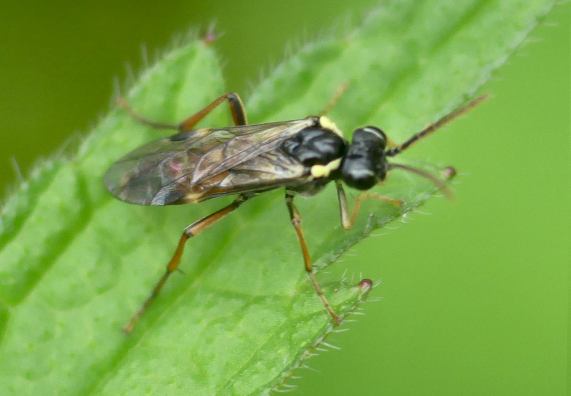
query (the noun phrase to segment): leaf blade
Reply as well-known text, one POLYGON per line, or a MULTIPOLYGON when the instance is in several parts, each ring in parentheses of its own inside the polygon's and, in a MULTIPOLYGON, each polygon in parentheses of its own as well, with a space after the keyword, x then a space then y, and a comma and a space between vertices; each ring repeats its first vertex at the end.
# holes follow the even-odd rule
MULTIPOLYGON (((211 394, 258 394, 277 386, 306 355, 306 351, 328 331, 328 320, 305 280, 297 249, 279 193, 271 193, 194 242, 184 263, 187 276, 172 283, 131 339, 125 340, 117 330, 145 295, 166 261, 178 232, 185 224, 188 211, 194 217, 212 210, 219 204, 207 204, 199 208, 133 208, 111 200, 97 181, 111 160, 152 137, 115 111, 83 146, 77 160, 56 164, 48 196, 34 192, 41 198, 27 217, 22 215, 30 206, 23 205, 4 229, 16 231, 0 253, 0 297, 8 309, 0 318, 4 329, 1 352, 16 359, 0 363, 8 391, 38 393, 46 388, 58 390, 60 394, 89 393, 120 394, 147 392, 211 394), (66 279, 80 261, 79 279, 66 279), (244 246, 258 246, 244 259, 244 246), (32 361, 35 356, 47 357, 40 365, 32 361), (75 206, 65 204, 70 197, 81 203, 75 206), (48 323, 56 330, 46 332, 44 324, 48 323), (128 219, 132 224, 120 224, 119 219, 128 219), (89 356, 75 357, 76 350, 89 356), (63 226, 56 220, 67 219, 63 226)), ((354 33, 309 45, 261 85, 249 102, 252 121, 295 118, 320 111, 339 84, 351 79, 351 88, 332 113, 344 128, 375 122, 401 138, 454 107, 477 89, 529 30, 537 17, 546 12, 552 1, 438 2, 449 10, 436 15, 428 2, 417 8, 413 2, 389 2, 354 33), (477 54, 478 62, 467 63, 466 73, 451 80, 451 70, 463 69, 450 59, 485 26, 504 29, 494 52, 473 46, 459 55, 477 54), (380 47, 387 58, 379 60, 369 49, 380 47), (504 27, 505 16, 512 18, 504 27)), ((197 43, 186 54, 195 61, 183 85, 179 84, 180 70, 164 76, 158 86, 142 82, 131 96, 134 106, 155 119, 179 120, 191 109, 197 109, 224 90, 214 55, 197 43), (189 81, 204 83, 196 91, 189 81), (180 90, 185 98, 171 94, 180 90)), ((376 204, 368 207, 355 230, 344 235, 339 228, 331 189, 299 206, 306 215, 305 226, 317 266, 324 267, 380 225, 398 218, 402 214, 376 204)), ((385 190, 407 199, 405 213, 425 201, 433 193, 431 186, 400 175, 385 190)), ((348 283, 328 280, 329 291, 339 287, 333 298, 348 312, 362 297, 362 291, 348 283)))

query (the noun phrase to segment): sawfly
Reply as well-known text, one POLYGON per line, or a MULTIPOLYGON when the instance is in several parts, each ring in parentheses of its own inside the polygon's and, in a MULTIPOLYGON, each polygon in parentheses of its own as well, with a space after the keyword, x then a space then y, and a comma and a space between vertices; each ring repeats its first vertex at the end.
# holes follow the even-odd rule
POLYGON ((120 200, 139 205, 167 205, 195 203, 222 196, 235 195, 235 200, 225 207, 193 223, 185 228, 164 273, 155 285, 150 294, 124 328, 125 333, 131 332, 141 316, 156 298, 169 277, 179 266, 186 242, 237 209, 246 201, 266 191, 285 188, 285 203, 300 246, 306 272, 315 291, 336 325, 341 321, 324 294, 312 269, 311 259, 301 226, 301 216, 294 203, 296 194, 315 195, 331 181, 336 184, 342 227, 349 230, 356 219, 362 200, 372 199, 399 205, 401 201, 372 192, 361 193, 350 212, 343 184, 358 190, 366 191, 384 181, 388 173, 394 170, 407 171, 428 179, 446 193, 445 182, 428 172, 408 165, 395 163, 387 159, 394 157, 456 117, 474 107, 483 100, 484 96, 479 97, 453 111, 412 136, 402 144, 393 144, 379 127, 365 126, 355 130, 350 141, 345 138, 337 126, 325 115, 339 97, 342 88, 319 116, 309 116, 302 119, 249 125, 243 103, 237 93, 228 93, 219 97, 203 109, 177 125, 164 124, 148 120, 134 111, 125 100, 119 99, 120 105, 136 120, 151 127, 177 129, 177 134, 154 141, 135 150, 113 164, 105 175, 105 183, 109 191, 120 200), (235 125, 221 128, 194 128, 210 111, 227 101, 235 125))

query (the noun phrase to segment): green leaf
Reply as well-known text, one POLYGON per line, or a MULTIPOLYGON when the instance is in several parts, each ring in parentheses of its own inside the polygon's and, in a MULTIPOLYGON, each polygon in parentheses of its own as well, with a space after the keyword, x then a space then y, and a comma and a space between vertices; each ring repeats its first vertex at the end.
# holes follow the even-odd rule
MULTIPOLYGON (((115 159, 159 134, 133 122, 124 112, 112 110, 91 133, 73 158, 60 158, 45 162, 4 206, 0 226, 0 379, 2 394, 205 394, 261 394, 277 388, 305 358, 310 356, 332 327, 303 270, 300 252, 288 219, 281 190, 261 195, 201 236, 190 241, 182 264, 185 275, 175 276, 130 337, 119 331, 161 274, 184 225, 224 205, 224 199, 190 207, 132 207, 111 198, 102 185, 102 174, 115 159)), ((351 86, 330 115, 344 131, 366 124, 380 125, 397 142, 470 98, 552 5, 554 1, 433 1, 391 0, 357 23, 355 30, 306 45, 299 53, 278 67, 246 100, 251 122, 293 119, 319 112, 342 83, 351 86)), ((215 50, 198 40, 172 51, 142 76, 127 96, 135 108, 152 119, 177 121, 200 108, 225 90, 215 50)), ((373 230, 399 218, 427 200, 434 192, 433 185, 412 176, 395 173, 379 191, 406 201, 402 210, 378 202, 367 203, 356 226, 349 232, 340 229, 334 191, 330 188, 312 198, 298 202, 312 255, 318 268, 326 267, 373 230)), ((337 311, 347 316, 367 294, 356 282, 322 273, 318 275, 337 311)), ((229 119, 218 112, 207 120, 210 125, 225 125, 229 119)))

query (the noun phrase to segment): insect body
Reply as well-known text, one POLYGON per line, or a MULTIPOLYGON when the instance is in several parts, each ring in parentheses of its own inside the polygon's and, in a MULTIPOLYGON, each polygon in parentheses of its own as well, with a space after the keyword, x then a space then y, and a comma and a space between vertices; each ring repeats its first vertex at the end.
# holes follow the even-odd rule
POLYGON ((194 203, 225 195, 237 195, 236 199, 229 205, 191 224, 183 231, 177 247, 162 276, 145 302, 123 329, 129 333, 140 317, 159 293, 168 278, 178 267, 186 242, 239 207, 242 203, 263 192, 284 187, 287 208, 301 248, 306 271, 317 294, 336 324, 340 321, 321 289, 313 271, 310 257, 301 226, 301 217, 294 203, 295 194, 313 195, 331 181, 336 182, 342 226, 349 229, 357 216, 362 199, 376 199, 399 205, 399 201, 372 192, 359 197, 353 211, 349 211, 342 183, 359 190, 368 190, 384 180, 388 172, 394 169, 409 171, 428 178, 440 188, 445 189, 444 183, 425 171, 405 165, 389 162, 388 158, 397 155, 415 142, 480 102, 484 97, 478 98, 449 114, 413 136, 401 145, 391 144, 382 130, 371 125, 355 130, 350 143, 327 116, 312 116, 298 120, 252 125, 248 125, 245 111, 238 94, 230 93, 221 96, 204 109, 177 125, 155 123, 137 115, 123 100, 122 105, 139 121, 157 128, 176 128, 179 132, 173 136, 152 142, 132 152, 112 165, 105 176, 105 183, 112 194, 123 201, 144 205, 164 205, 194 203), (193 129, 197 122, 225 100, 229 103, 235 127, 193 129))
POLYGON ((136 150, 114 164, 106 176, 106 183, 113 194, 124 201, 146 205, 163 205, 200 202, 217 196, 242 193, 249 194, 284 186, 301 188, 320 178, 313 175, 329 163, 340 158, 345 151, 346 143, 342 137, 321 127, 319 117, 312 117, 305 119, 279 123, 230 127, 222 129, 203 129, 182 133, 151 143, 136 150))

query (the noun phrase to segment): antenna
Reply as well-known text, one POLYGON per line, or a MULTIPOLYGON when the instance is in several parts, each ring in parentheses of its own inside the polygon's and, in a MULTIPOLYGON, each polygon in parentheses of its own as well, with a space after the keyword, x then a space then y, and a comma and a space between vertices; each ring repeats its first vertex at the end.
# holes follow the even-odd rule
POLYGON ((389 170, 394 169, 400 169, 417 175, 425 178, 431 181, 447 198, 452 199, 453 195, 451 191, 444 182, 432 174, 422 169, 403 164, 389 163, 389 170))
POLYGON ((437 121, 414 135, 403 143, 386 151, 385 154, 388 156, 395 156, 408 148, 417 141, 427 136, 453 120, 471 110, 488 98, 488 95, 482 95, 449 113, 437 121))

